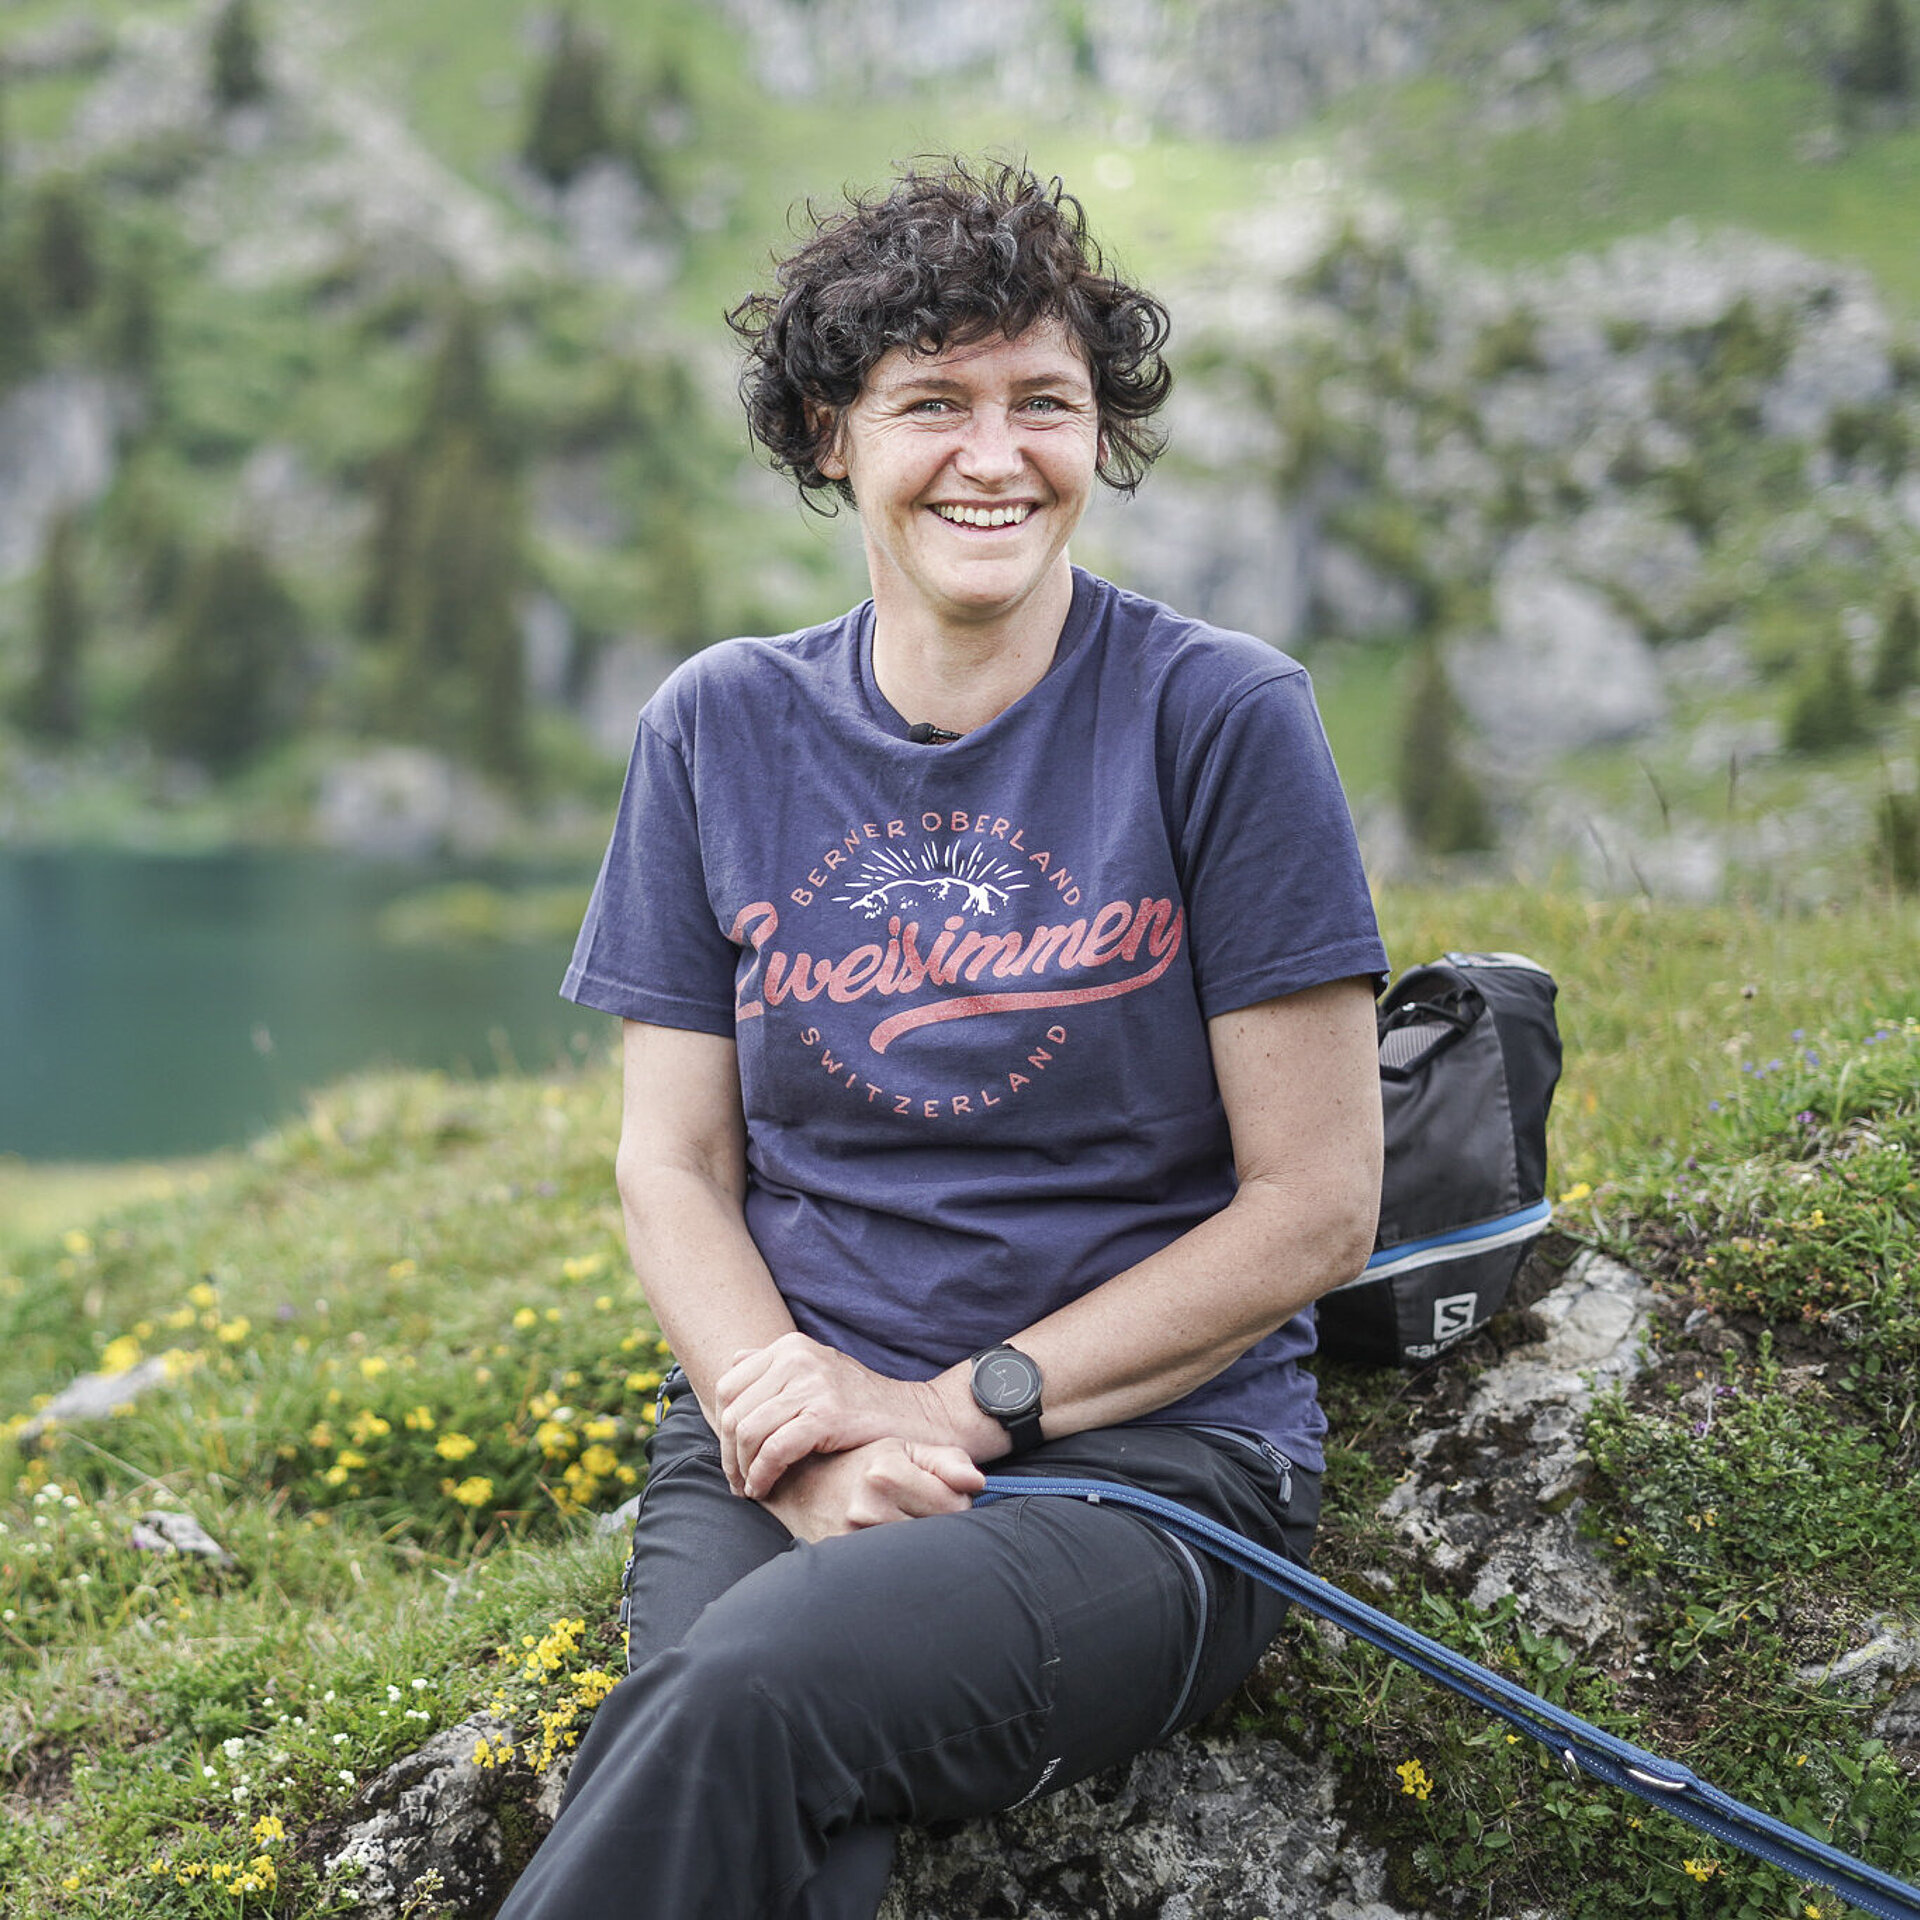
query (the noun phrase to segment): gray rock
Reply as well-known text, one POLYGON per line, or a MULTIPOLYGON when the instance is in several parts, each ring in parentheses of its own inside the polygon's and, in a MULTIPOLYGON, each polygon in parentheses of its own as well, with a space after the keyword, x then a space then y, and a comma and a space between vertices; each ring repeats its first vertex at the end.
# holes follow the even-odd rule
POLYGON ((1185 1738, 1141 1756, 1125 1769, 1093 1778, 1014 1811, 943 1833, 908 1831, 902 1838, 896 1872, 880 1911, 881 1920, 1082 1920, 1089 1915, 1124 1915, 1154 1920, 1400 1920, 1399 1911, 1383 1903, 1383 1855, 1353 1842, 1336 1813, 1331 1771, 1295 1757, 1273 1740, 1185 1738))
POLYGON ((1795 1673, 1796 1682, 1810 1690, 1829 1691, 1857 1699, 1869 1698, 1908 1675, 1920 1672, 1920 1622, 1877 1617, 1866 1624, 1867 1638, 1859 1645, 1831 1661, 1804 1666, 1795 1673))
POLYGON ((1498 569, 1493 591, 1496 632, 1491 638, 1458 644, 1449 658, 1449 675, 1463 706, 1483 733, 1506 753, 1536 756, 1634 736, 1655 726, 1665 717, 1666 696, 1651 649, 1634 625, 1596 590, 1523 559, 1498 569))
POLYGON ((964 76, 985 81, 1009 107, 1056 112, 1073 96, 1076 68, 1090 66, 1104 92, 1143 133, 1149 120, 1211 138, 1258 139, 1296 124, 1320 102, 1367 80, 1403 77, 1425 64, 1433 11, 1427 0, 1207 0, 1179 9, 1126 0, 1077 11, 1071 30, 1063 10, 1039 0, 999 0, 997 5, 955 8, 927 0, 728 0, 727 9, 751 54, 760 83, 776 94, 797 98, 830 87, 852 94, 900 92, 922 81, 964 76))
POLYGON ((1425 1432, 1412 1446, 1416 1467, 1380 1507, 1424 1561, 1470 1581, 1469 1599, 1484 1609, 1510 1594, 1530 1626, 1561 1635, 1582 1652, 1617 1654, 1636 1643, 1632 1603, 1576 1528, 1586 1461, 1580 1449, 1581 1417, 1598 1387, 1625 1380, 1640 1370, 1652 1291, 1620 1264, 1590 1250, 1532 1310, 1547 1330, 1540 1341, 1513 1351, 1483 1375, 1458 1426, 1425 1432))
POLYGON ((50 523, 61 510, 90 503, 102 495, 113 477, 121 402, 111 382, 96 374, 61 369, 24 382, 0 398, 0 583, 19 577, 38 563, 50 523))
POLYGON ((118 1407, 131 1404, 144 1394, 167 1383, 173 1373, 165 1356, 152 1356, 122 1371, 82 1375, 59 1393, 17 1430, 16 1441, 24 1450, 33 1447, 52 1427, 94 1422, 110 1418, 118 1407))
POLYGON ((348 1811, 355 1821, 325 1855, 324 1870, 341 1905, 329 1909, 364 1920, 406 1920, 425 1911, 477 1916, 491 1913, 506 1893, 511 1862, 499 1809, 524 1797, 526 1776, 511 1769, 477 1766, 472 1758, 479 1740, 511 1741, 511 1729, 493 1718, 478 1715, 434 1736, 417 1752, 392 1765, 359 1790, 348 1811))
POLYGON ((323 774, 313 816, 315 836, 326 846, 378 858, 414 858, 441 852, 476 854, 492 851, 504 838, 512 821, 508 808, 478 777, 437 753, 418 747, 385 745, 337 762, 323 774))
POLYGON ((233 1556, 189 1514, 164 1510, 151 1510, 142 1514, 130 1531, 130 1544, 139 1550, 202 1559, 219 1570, 231 1572, 238 1564, 233 1556))

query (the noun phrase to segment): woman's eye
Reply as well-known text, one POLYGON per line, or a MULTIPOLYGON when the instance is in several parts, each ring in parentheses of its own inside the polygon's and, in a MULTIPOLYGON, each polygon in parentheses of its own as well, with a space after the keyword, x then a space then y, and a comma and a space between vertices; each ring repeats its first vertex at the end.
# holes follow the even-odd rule
POLYGON ((1059 397, 1048 395, 1035 395, 1027 403, 1029 411, 1045 413, 1056 413, 1062 410, 1063 404, 1059 397))
POLYGON ((912 412, 923 415, 939 415, 949 410, 951 404, 943 399, 928 398, 915 403, 912 412))

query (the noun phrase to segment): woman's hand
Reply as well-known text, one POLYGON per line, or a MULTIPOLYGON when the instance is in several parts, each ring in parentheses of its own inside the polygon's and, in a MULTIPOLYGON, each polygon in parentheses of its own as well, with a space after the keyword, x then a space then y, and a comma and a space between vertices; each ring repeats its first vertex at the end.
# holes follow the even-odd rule
POLYGON ((741 1351, 716 1384, 716 1424, 728 1479, 736 1492, 764 1502, 791 1468, 813 1454, 840 1454, 889 1437, 945 1447, 959 1440, 932 1384, 901 1381, 878 1374, 833 1348, 795 1331, 757 1349, 741 1351))
POLYGON ((961 1447, 901 1441, 890 1437, 852 1449, 802 1460, 785 1472, 763 1503, 797 1539, 813 1541, 899 1520, 965 1510, 984 1485, 984 1477, 961 1447))

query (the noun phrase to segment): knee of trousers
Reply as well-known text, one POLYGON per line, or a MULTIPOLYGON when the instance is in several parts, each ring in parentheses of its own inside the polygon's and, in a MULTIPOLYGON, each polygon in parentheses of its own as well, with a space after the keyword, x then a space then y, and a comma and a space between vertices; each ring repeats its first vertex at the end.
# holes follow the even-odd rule
POLYGON ((833 1644, 794 1640, 773 1646, 698 1627, 682 1644, 654 1656, 614 1689, 596 1713, 592 1744, 602 1751, 592 1757, 629 1780, 658 1782, 645 1790, 700 1793, 702 1782, 796 1806, 822 1824, 853 1796, 858 1773, 872 1763, 871 1724, 875 1704, 858 1671, 833 1644))
POLYGON ((1051 1703, 1056 1661, 1044 1614, 1021 1621, 1022 1631, 971 1640, 962 1628, 934 1641, 927 1620, 900 1621, 850 1602, 845 1584, 830 1579, 825 1593, 815 1590, 807 1567, 797 1564, 777 1570, 778 1606, 743 1590, 714 1603, 679 1644, 646 1662, 603 1701, 579 1764, 653 1782, 675 1798, 717 1783, 730 1792, 767 1796, 766 1807, 794 1807, 822 1834, 850 1820, 935 1818, 1016 1797, 1030 1774, 1051 1703))

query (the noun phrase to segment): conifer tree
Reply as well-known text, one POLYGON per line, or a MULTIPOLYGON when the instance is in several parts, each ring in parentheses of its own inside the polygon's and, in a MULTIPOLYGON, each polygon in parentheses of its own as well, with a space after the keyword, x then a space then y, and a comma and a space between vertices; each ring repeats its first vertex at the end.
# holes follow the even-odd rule
POLYGON ((1441 855, 1489 850, 1497 843, 1492 818, 1482 791, 1461 756, 1464 721, 1436 645, 1427 645, 1421 652, 1401 729, 1396 786, 1402 815, 1410 835, 1424 851, 1441 855))
POLYGON ((1913 90, 1912 58, 1902 0, 1864 0, 1855 37, 1842 63, 1842 81, 1848 91, 1864 99, 1885 102, 1902 102, 1911 99, 1913 90))
POLYGON ((429 375, 418 422, 408 441, 385 458, 375 478, 375 505, 362 606, 364 625, 391 651, 394 721, 510 779, 524 771, 526 703, 517 600, 523 577, 523 518, 510 436, 491 395, 481 316, 464 302, 451 312, 429 375))
POLYGON ((1889 791, 1882 795, 1876 813, 1876 852, 1881 866, 1892 887, 1900 893, 1920 893, 1920 793, 1889 791))
POLYGON ((401 704, 426 729, 495 774, 514 779, 524 768, 525 692, 516 601, 520 572, 520 529, 517 493, 510 477, 490 467, 473 435, 453 434, 439 443, 419 476, 413 508, 413 534, 398 617, 401 704))
POLYGON ((91 212, 79 183, 69 176, 54 176, 41 185, 29 206, 27 239, 28 263, 41 311, 57 318, 73 318, 91 309, 99 291, 100 279, 91 212))
POLYGON ((157 369, 161 334, 157 265, 153 243, 145 236, 138 236, 129 244, 108 281, 100 330, 103 355, 110 366, 141 381, 149 381, 157 369))
POLYGON ((598 36, 581 26, 572 8, 560 13, 548 62, 535 89, 531 117, 522 152, 527 165, 554 187, 564 187, 592 160, 615 150, 605 91, 607 49, 598 36))
POLYGON ((19 265, 22 250, 12 243, 13 236, 0 227, 0 394, 35 370, 41 360, 38 323, 26 283, 27 277, 19 265))
POLYGON ((81 720, 81 660, 86 638, 86 621, 78 581, 78 529, 76 516, 69 510, 56 514, 48 530, 35 591, 33 630, 34 667, 18 706, 18 720, 26 730, 48 740, 67 742, 79 735, 81 720))
POLYGON ((1866 732, 1859 688, 1844 643, 1828 647, 1803 679, 1790 701, 1785 728, 1785 743, 1789 751, 1812 754, 1837 750, 1863 738, 1866 732))
POLYGON ((203 556, 190 568, 166 651, 148 693, 147 726, 156 747, 221 772, 233 770, 290 726, 301 666, 302 625, 298 609, 259 546, 244 538, 229 540, 203 556))
POLYGON ((1891 699, 1920 683, 1920 606, 1911 587, 1900 589, 1883 624, 1870 675, 1869 692, 1878 699, 1891 699))
POLYGON ((251 0, 225 0, 214 26, 209 48, 210 80, 213 99, 222 111, 230 111, 264 98, 268 90, 261 60, 261 45, 251 0))

